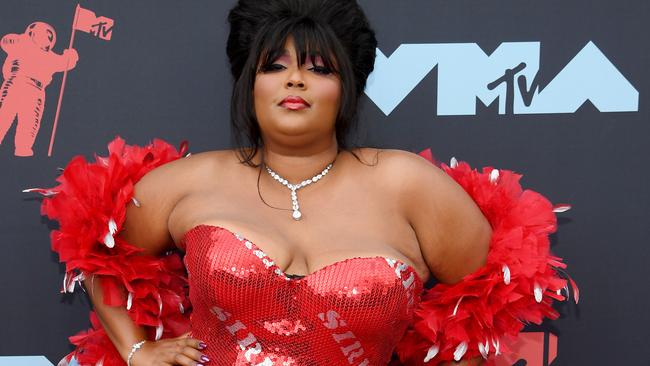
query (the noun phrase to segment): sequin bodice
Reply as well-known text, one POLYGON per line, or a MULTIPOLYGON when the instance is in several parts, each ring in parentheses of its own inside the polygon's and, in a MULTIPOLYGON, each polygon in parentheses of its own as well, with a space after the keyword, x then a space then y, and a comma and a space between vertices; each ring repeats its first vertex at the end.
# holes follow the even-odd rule
POLYGON ((336 262, 298 279, 289 278, 258 246, 239 235, 221 227, 209 225, 198 225, 185 234, 182 243, 186 251, 184 259, 189 275, 190 297, 193 308, 191 320, 192 336, 209 344, 204 351, 212 361, 211 365, 294 365, 298 366, 345 365, 385 365, 389 362, 393 349, 411 320, 414 307, 419 300, 422 289, 422 282, 413 268, 397 260, 380 256, 370 257, 358 257, 336 262))

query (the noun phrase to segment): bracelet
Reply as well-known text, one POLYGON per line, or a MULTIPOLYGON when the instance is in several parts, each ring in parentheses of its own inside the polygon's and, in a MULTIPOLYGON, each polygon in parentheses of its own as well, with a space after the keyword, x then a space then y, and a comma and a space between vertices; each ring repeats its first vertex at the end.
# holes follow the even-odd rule
POLYGON ((147 340, 143 340, 139 342, 132 345, 131 350, 128 356, 127 361, 127 366, 131 366, 131 360, 136 351, 139 350, 146 341, 147 340))

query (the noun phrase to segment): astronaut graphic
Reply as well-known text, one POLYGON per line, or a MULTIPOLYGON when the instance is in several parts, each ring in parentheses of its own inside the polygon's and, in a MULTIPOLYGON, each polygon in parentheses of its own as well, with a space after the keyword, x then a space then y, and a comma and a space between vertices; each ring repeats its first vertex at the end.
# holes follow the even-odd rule
POLYGON ((14 142, 15 146, 15 156, 33 156, 32 148, 39 130, 45 104, 45 89, 50 83, 54 73, 74 69, 78 60, 77 51, 73 48, 64 50, 62 54, 57 54, 52 51, 56 41, 56 33, 53 27, 43 22, 34 22, 27 27, 23 34, 6 34, 0 41, 2 49, 7 55, 2 70, 4 81, 0 89, 0 145, 17 116, 17 125, 14 142))

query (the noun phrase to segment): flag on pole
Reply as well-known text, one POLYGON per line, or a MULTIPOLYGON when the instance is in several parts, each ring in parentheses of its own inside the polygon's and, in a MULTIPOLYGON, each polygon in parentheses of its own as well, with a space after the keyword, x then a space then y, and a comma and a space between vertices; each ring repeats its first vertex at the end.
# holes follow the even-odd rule
POLYGON ((76 30, 91 34, 101 39, 110 41, 114 23, 113 19, 101 16, 97 17, 93 11, 78 6, 74 22, 73 29, 76 30))
MULTIPOLYGON (((97 17, 93 11, 83 8, 77 4, 73 21, 69 47, 67 48, 72 49, 76 30, 91 34, 98 38, 109 41, 111 40, 114 23, 113 19, 101 16, 102 17, 97 17)), ((53 124, 48 153, 48 156, 52 156, 53 145, 54 143, 58 120, 67 76, 68 69, 67 64, 63 76, 62 83, 53 124)))

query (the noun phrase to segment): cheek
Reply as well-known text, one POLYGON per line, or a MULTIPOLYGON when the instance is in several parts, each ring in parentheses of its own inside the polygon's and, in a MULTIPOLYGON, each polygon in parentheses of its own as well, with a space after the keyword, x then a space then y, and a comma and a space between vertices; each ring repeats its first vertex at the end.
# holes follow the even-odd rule
POLYGON ((273 83, 269 80, 270 78, 262 76, 255 77, 256 78, 253 90, 253 95, 256 105, 258 101, 265 101, 269 99, 273 95, 272 91, 272 87, 273 83))
POLYGON ((320 95, 323 100, 328 102, 332 109, 336 111, 338 110, 339 105, 342 92, 341 90, 341 86, 340 82, 332 80, 331 82, 325 83, 321 89, 320 95))

